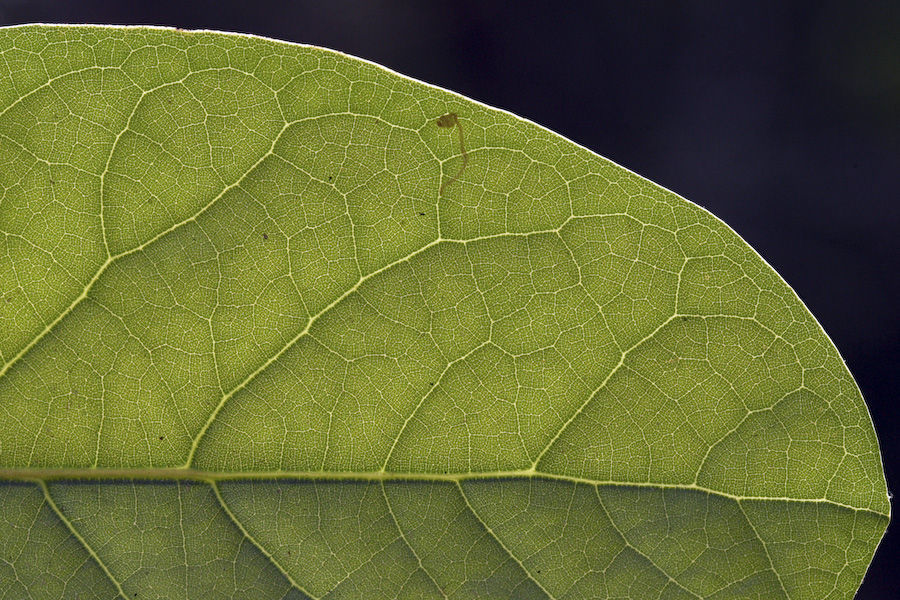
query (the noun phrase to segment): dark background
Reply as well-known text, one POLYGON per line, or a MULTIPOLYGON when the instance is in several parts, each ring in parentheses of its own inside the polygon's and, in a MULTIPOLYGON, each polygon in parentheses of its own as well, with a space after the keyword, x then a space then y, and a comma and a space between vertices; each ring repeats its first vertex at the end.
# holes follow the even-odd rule
MULTIPOLYGON (((835 342, 862 389, 876 425, 891 490, 900 486, 900 443, 893 435, 900 421, 896 397, 900 334, 900 293, 897 237, 900 219, 900 2, 703 2, 697 1, 556 3, 422 2, 321 0, 314 2, 155 2, 0 0, 0 26, 30 22, 148 24, 245 32, 341 50, 533 120, 704 206, 735 229, 792 285, 835 342)), ((857 597, 861 600, 895 598, 900 585, 900 525, 891 526, 857 597)))

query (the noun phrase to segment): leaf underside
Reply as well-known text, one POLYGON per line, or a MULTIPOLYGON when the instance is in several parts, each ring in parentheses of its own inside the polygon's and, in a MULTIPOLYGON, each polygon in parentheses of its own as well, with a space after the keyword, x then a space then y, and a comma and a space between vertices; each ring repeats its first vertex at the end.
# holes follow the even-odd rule
POLYGON ((830 340, 785 282, 729 228, 699 207, 536 125, 337 52, 240 35, 145 28, 28 26, 0 29, 0 546, 0 598, 852 598, 890 518, 877 439, 859 390, 830 340))

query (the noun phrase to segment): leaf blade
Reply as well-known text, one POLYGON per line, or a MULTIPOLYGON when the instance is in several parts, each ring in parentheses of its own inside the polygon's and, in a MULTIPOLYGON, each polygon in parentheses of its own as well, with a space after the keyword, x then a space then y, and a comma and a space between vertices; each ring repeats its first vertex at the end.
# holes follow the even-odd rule
MULTIPOLYGON (((32 26, 0 30, 0 81, 0 163, 1 261, 0 409, 10 426, 0 430, 0 478, 10 480, 100 480, 105 483, 52 484, 61 515, 75 514, 101 565, 126 594, 192 595, 195 579, 216 594, 330 595, 439 596, 616 594, 727 597, 755 590, 801 597, 852 596, 888 522, 889 508, 877 440, 860 393, 833 345, 791 289, 728 227, 695 205, 533 124, 338 53, 244 36, 151 29, 32 26), (282 530, 252 516, 266 513, 289 492, 295 522, 332 510, 331 540, 280 519, 282 530), (140 505, 147 522, 118 531, 106 516, 140 505), (129 565, 129 555, 149 537, 157 540, 150 567, 129 565), (424 489, 437 505, 422 518, 413 505, 424 489), (438 116, 458 113, 457 131, 437 126, 438 116), (673 518, 685 522, 679 541, 664 535, 673 518), (791 518, 820 527, 786 535, 791 518), (595 563, 565 547, 578 541, 595 563), (299 562, 307 545, 319 567, 299 562), (114 482, 123 479, 169 481, 168 485, 114 482), (728 552, 749 547, 746 565, 728 552), (705 551, 685 549, 705 539, 715 542, 705 551), (348 525, 365 506, 369 521, 348 525), (585 513, 562 510, 577 498, 585 513), (458 488, 471 516, 451 494, 458 488), (725 514, 718 530, 708 514, 725 514), (244 497, 248 486, 266 501, 244 497)), ((21 543, 14 515, 0 509, 0 526, 21 543)))

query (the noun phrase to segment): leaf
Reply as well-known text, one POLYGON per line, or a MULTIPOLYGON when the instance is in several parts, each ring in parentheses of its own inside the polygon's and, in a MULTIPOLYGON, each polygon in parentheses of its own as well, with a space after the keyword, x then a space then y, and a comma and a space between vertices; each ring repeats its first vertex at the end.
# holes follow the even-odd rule
POLYGON ((0 597, 7 598, 508 598, 851 598, 889 521, 889 505, 875 432, 860 393, 834 346, 794 293, 734 232, 702 209, 534 124, 333 51, 238 35, 145 28, 26 26, 0 30, 0 477, 0 597))

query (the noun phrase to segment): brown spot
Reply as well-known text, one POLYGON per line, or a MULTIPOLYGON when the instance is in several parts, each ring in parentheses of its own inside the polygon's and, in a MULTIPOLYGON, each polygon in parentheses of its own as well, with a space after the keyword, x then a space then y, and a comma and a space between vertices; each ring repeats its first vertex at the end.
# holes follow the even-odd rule
POLYGON ((436 121, 437 127, 447 128, 455 127, 458 123, 458 115, 453 112, 449 112, 439 117, 436 121))
POLYGON ((157 438, 161 441, 164 440, 164 436, 159 436, 159 438, 157 438))
POLYGON ((462 128, 457 114, 452 111, 436 119, 436 123, 439 128, 451 129, 455 127, 457 131, 461 157, 461 163, 458 170, 455 175, 448 179, 443 181, 440 186, 438 196, 442 197, 446 188, 458 180, 465 170, 468 162, 468 154, 466 150, 462 128))

